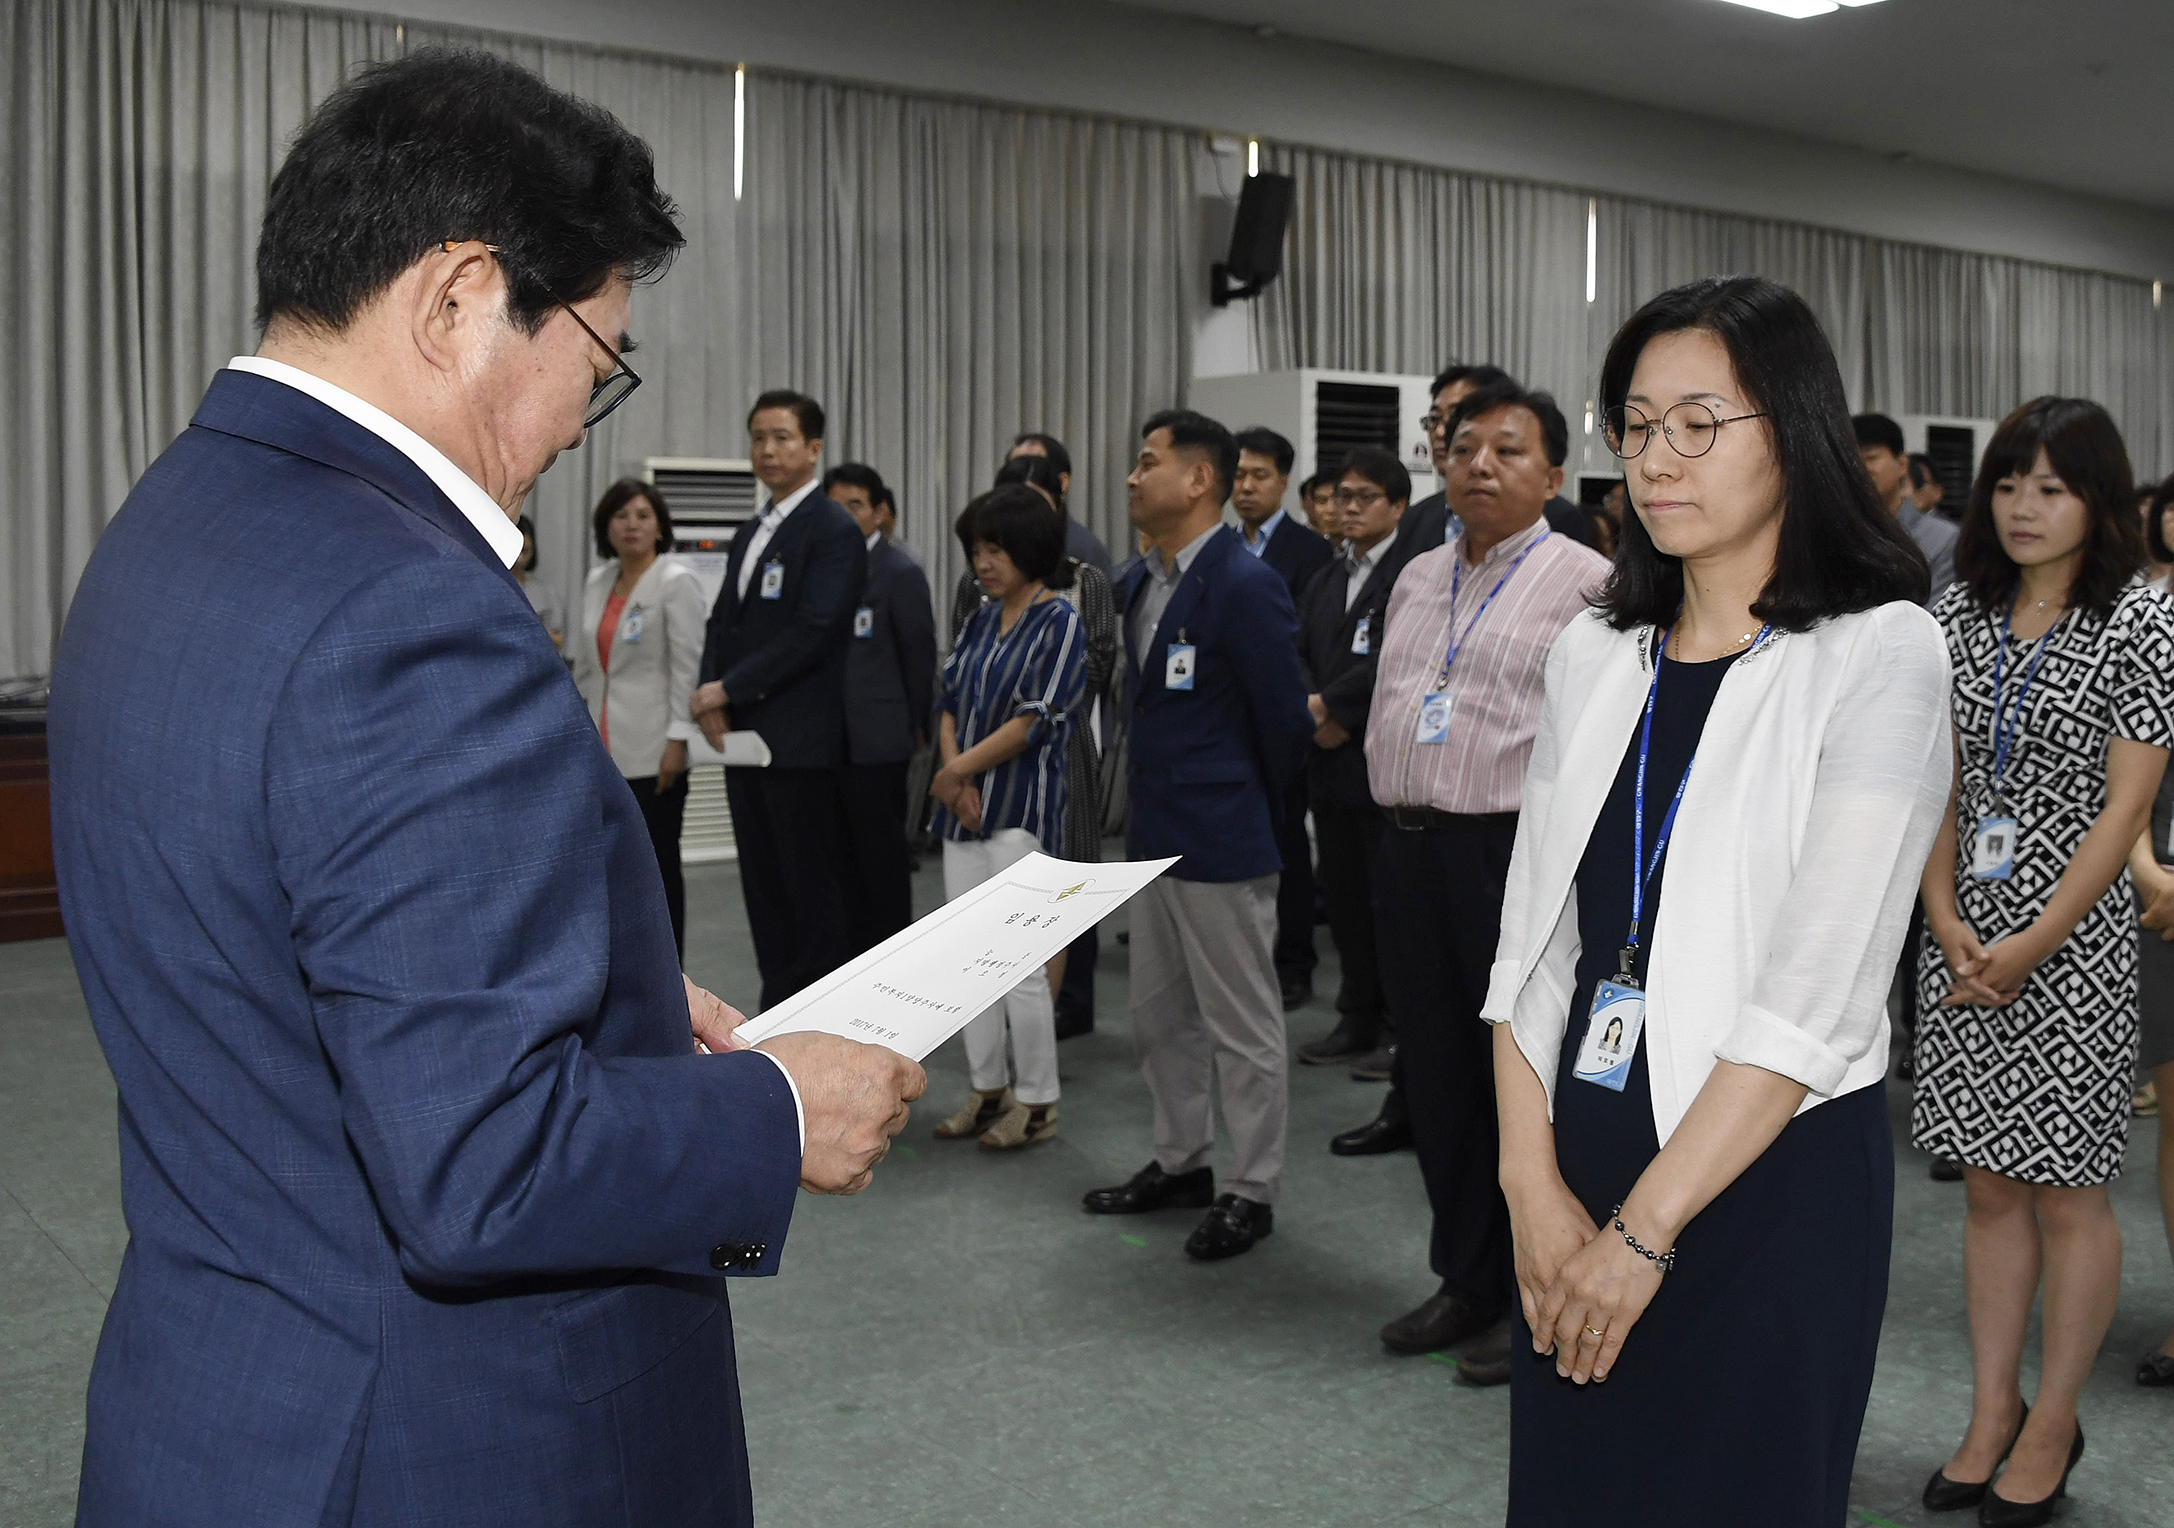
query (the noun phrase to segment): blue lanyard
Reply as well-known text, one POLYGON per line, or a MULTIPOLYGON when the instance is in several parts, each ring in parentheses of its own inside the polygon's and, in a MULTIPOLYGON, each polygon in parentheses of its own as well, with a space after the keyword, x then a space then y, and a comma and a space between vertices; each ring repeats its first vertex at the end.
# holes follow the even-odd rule
POLYGON ((2001 639, 1996 655, 1994 682, 1995 738, 1991 787, 1996 811, 2003 798, 2001 791, 2013 734, 2020 726, 2028 695, 2053 630, 2051 626, 2038 640, 2024 674, 2012 718, 2003 702, 2004 667, 2012 623, 2013 603, 2004 615, 2001 639))
MULTIPOLYGON (((1655 652, 1653 675, 1644 707, 1633 803, 1634 850, 1631 921, 1626 943, 1620 953, 1618 983, 1635 986, 1631 971, 1640 940, 1646 894, 1665 854, 1696 757, 1694 749, 1660 825, 1650 860, 1644 850, 1645 790, 1654 713, 1668 632, 1661 630, 1655 652)), ((1746 651, 1754 650, 1773 630, 1771 622, 1763 626, 1746 651)))
POLYGON ((1434 687, 1437 692, 1446 686, 1451 669, 1462 647, 1476 628, 1495 599, 1515 574, 1523 562, 1552 532, 1551 528, 1544 531, 1517 556, 1487 595, 1460 636, 1455 630, 1455 609, 1465 559, 1460 548, 1454 558, 1450 606, 1451 641, 1434 687))

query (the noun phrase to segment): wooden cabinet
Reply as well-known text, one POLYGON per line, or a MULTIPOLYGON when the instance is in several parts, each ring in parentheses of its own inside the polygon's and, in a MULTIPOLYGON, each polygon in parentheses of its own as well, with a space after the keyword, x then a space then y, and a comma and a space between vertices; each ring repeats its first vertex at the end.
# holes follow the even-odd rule
POLYGON ((33 732, 0 732, 0 941, 55 937, 63 933, 51 838, 46 737, 41 730, 33 732))

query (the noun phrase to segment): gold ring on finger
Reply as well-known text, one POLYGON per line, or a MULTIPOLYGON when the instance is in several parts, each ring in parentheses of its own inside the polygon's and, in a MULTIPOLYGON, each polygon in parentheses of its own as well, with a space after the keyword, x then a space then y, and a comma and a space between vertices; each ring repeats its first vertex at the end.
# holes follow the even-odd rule
POLYGON ((1597 1340, 1605 1337, 1605 1330, 1601 1328, 1596 1328, 1588 1325, 1583 1329, 1589 1336, 1597 1340))

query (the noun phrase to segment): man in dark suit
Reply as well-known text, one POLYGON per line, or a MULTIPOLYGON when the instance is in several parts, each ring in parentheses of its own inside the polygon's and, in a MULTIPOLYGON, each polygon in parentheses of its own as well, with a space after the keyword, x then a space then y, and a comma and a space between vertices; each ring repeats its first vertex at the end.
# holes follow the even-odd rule
POLYGON ((760 395, 749 414, 750 460, 768 493, 756 516, 734 532, 723 583, 710 615, 699 684, 690 709, 712 747, 722 749, 727 731, 758 733, 770 754, 767 766, 727 766, 725 774, 742 890, 761 977, 763 1007, 776 1005, 848 959, 845 884, 851 868, 841 782, 847 755, 845 679, 854 615, 867 580, 868 555, 863 535, 849 513, 821 492, 816 476, 826 418, 816 400, 786 389, 760 395))
POLYGON ((1148 419, 1137 466, 1128 480, 1132 518, 1154 545, 1117 591, 1131 662, 1128 852, 1135 859, 1178 855, 1181 861, 1132 903, 1130 1013, 1135 1047, 1154 1102, 1154 1159, 1127 1183, 1085 1195, 1091 1213, 1139 1213, 1172 1205, 1209 1209, 1185 1245, 1189 1256, 1206 1261, 1240 1254, 1271 1232, 1286 1143, 1288 1115, 1287 1053, 1272 951, 1278 869, 1276 819, 1312 727, 1297 659, 1295 614, 1286 587, 1219 518, 1239 459, 1236 443, 1222 425, 1197 413, 1173 409, 1148 419), (1219 1196, 1211 1160, 1214 1104, 1219 1101, 1236 1159, 1219 1196))
POLYGON ((1095 565, 1108 579, 1113 576, 1112 562, 1106 546, 1092 530, 1069 512, 1069 494, 1073 473, 1069 451, 1057 437, 1041 432, 1029 432, 1017 436, 1006 454, 1006 461, 1021 456, 1044 456, 1057 472, 1056 508, 1066 518, 1066 556, 1095 565))
MULTIPOLYGON (((1262 426, 1238 432, 1239 461, 1231 499, 1245 548, 1282 578, 1295 604, 1317 573, 1336 557, 1328 540, 1285 509, 1295 451, 1288 439, 1262 426)), ((1315 886, 1311 844, 1306 828, 1307 790, 1304 770, 1295 773, 1279 817, 1279 850, 1283 865, 1278 891, 1275 957, 1282 1005, 1288 1012, 1312 998, 1312 975, 1319 962, 1313 941, 1315 886)))
POLYGON ((912 922, 910 853, 906 838, 908 765, 927 735, 937 663, 935 629, 929 586, 921 570, 880 530, 881 507, 889 501, 888 488, 873 467, 849 462, 828 471, 822 489, 844 508, 864 533, 869 577, 854 616, 846 670, 848 762, 841 774, 850 867, 845 883, 850 956, 871 948, 912 922))
MULTIPOLYGON (((1447 482, 1445 425, 1457 404, 1479 388, 1512 380, 1500 367, 1481 365, 1451 365, 1438 375, 1432 388, 1433 404, 1423 421, 1427 429, 1430 454, 1437 480, 1447 482)), ((1443 544, 1452 528, 1445 494, 1438 492, 1412 505, 1404 523, 1403 538, 1415 544, 1407 556, 1443 544)), ((1598 543, 1590 514, 1559 493, 1549 500, 1543 513, 1553 531, 1590 548, 1598 543)), ((1562 467, 1567 459, 1567 427, 1559 441, 1550 435, 1547 443, 1552 467, 1562 467)))
POLYGON ((1347 1062, 1372 1052, 1383 1039, 1386 1019, 1374 939, 1371 865, 1384 821, 1370 793, 1364 744, 1387 605, 1398 573, 1415 547, 1398 533, 1410 493, 1410 476, 1395 455, 1378 447, 1361 447, 1346 456, 1335 497, 1347 552, 1310 582, 1299 606, 1300 652, 1315 729, 1307 776, 1319 855, 1319 876, 1341 967, 1337 1025, 1327 1036, 1297 1048, 1301 1062, 1319 1065, 1347 1062))
POLYGON ((509 567, 522 548, 514 517, 539 472, 627 393, 629 277, 656 271, 681 240, 645 147, 609 116, 488 55, 424 51, 365 71, 319 106, 271 186, 257 260, 264 342, 217 374, 192 423, 146 472, 88 560, 56 657, 50 710, 55 854, 75 968, 118 1088, 122 1193, 130 1236, 91 1377, 77 1522, 87 1528, 368 1528, 491 1521, 615 1526, 748 1524, 751 1512, 724 1276, 775 1272, 799 1181, 832 1192, 862 1185, 922 1080, 904 1057, 830 1037, 798 1034, 737 1051, 737 1013, 683 980, 644 819, 509 567))

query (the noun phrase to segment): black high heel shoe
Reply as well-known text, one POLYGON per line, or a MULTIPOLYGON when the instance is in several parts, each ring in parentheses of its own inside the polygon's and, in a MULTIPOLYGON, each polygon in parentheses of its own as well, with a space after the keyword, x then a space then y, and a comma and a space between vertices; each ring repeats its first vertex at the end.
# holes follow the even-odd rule
MULTIPOLYGON (((1957 1482, 1946 1477, 1942 1469, 1936 1469, 1927 1482, 1922 1495, 1922 1503, 1927 1510, 1937 1512, 1955 1511, 1980 1505, 1984 1502, 1992 1482, 1992 1476, 1981 1482, 1957 1482)), ((2029 1408, 2025 1403, 2011 1442, 1994 1465, 1994 1475, 2006 1461, 2029 1415, 2029 1408)))
POLYGON ((2011 1501, 1995 1492, 1989 1492, 1980 1505, 1978 1519, 1981 1528, 2038 1528, 2053 1521, 2056 1503, 2066 1496, 2069 1475, 2083 1455, 2085 1448, 2084 1436, 2079 1421, 2066 1466, 2060 1481, 2051 1495, 2038 1501, 2025 1503, 2011 1501))

